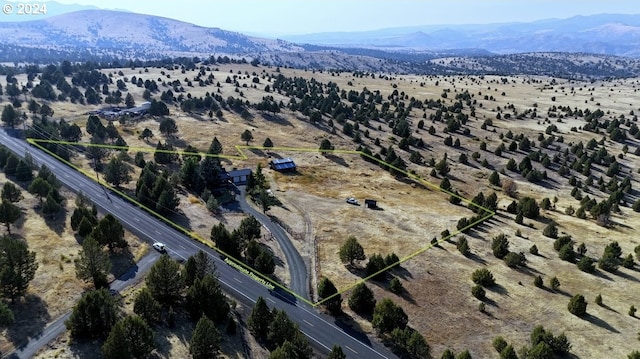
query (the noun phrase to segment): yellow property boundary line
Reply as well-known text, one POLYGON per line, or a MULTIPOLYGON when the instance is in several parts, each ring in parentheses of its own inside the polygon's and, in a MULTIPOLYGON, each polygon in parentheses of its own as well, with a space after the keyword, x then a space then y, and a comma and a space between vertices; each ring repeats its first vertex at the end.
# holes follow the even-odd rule
POLYGON ((197 233, 186 229, 175 223, 122 192, 106 183, 98 183, 116 193, 125 199, 144 209, 171 226, 195 240, 215 250, 226 257, 225 262, 271 290, 277 287, 285 291, 300 300, 314 307, 320 305, 370 279, 419 255, 437 245, 469 229, 494 216, 496 213, 459 195, 443 189, 423 179, 417 175, 398 168, 361 151, 351 150, 321 150, 314 148, 273 147, 235 145, 239 155, 214 155, 206 153, 162 150, 146 148, 62 141, 27 138, 26 141, 83 174, 90 179, 95 181, 92 175, 85 170, 78 167, 42 146, 38 143, 48 143, 74 146, 97 147, 118 150, 122 150, 151 153, 160 152, 182 155, 198 155, 225 159, 248 160, 248 158, 243 150, 257 150, 303 152, 313 152, 358 155, 365 157, 376 163, 392 169, 431 188, 459 199, 469 205, 484 211, 487 215, 442 238, 435 243, 431 243, 402 258, 398 261, 364 278, 328 297, 315 302, 309 300, 249 266, 210 244, 197 233))

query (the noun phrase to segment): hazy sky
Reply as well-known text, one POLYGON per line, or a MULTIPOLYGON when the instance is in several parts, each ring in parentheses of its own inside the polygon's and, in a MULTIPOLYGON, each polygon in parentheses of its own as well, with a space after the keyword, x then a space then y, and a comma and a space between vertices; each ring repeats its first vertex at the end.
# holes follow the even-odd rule
POLYGON ((274 35, 299 34, 318 32, 371 30, 392 27, 440 24, 479 24, 500 22, 527 21, 551 18, 566 18, 574 16, 607 13, 640 14, 639 0, 364 0, 159 0, 55 0, 61 3, 91 5, 107 9, 124 9, 135 12, 168 17, 208 27, 219 27, 227 30, 274 35))

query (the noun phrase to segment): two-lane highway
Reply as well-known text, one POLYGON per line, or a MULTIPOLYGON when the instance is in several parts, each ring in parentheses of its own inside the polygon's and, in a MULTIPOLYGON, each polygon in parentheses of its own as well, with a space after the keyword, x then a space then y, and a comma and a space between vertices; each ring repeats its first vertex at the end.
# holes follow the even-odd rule
POLYGON ((319 313, 313 308, 302 303, 291 302, 286 295, 282 296, 253 280, 247 275, 226 264, 213 249, 190 238, 152 215, 105 189, 96 182, 22 140, 8 135, 4 130, 0 130, 0 142, 20 156, 24 156, 28 151, 38 165, 46 164, 57 177, 61 183, 74 192, 82 191, 104 212, 113 214, 129 230, 141 239, 149 242, 160 241, 166 244, 171 256, 180 260, 184 260, 201 250, 207 253, 214 259, 221 284, 226 292, 245 305, 252 306, 260 295, 264 297, 270 306, 285 310, 291 318, 297 322, 314 347, 327 353, 334 344, 342 347, 348 358, 397 358, 390 351, 376 341, 364 336, 353 337, 348 328, 344 330, 334 323, 334 319, 319 313))

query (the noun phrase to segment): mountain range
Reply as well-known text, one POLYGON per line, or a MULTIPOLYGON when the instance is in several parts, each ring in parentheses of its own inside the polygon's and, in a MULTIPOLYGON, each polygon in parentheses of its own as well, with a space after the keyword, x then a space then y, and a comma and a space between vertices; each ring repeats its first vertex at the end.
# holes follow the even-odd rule
POLYGON ((75 61, 156 60, 171 57, 191 57, 231 56, 248 58, 275 65, 307 68, 435 74, 536 74, 567 77, 624 77, 640 75, 640 15, 600 15, 523 23, 476 25, 434 25, 386 29, 364 32, 308 34, 275 39, 247 35, 218 28, 200 26, 167 18, 121 11, 85 9, 30 21, 0 22, 0 62, 23 63, 47 63, 65 60, 75 61))
POLYGON ((285 36, 281 38, 292 42, 313 44, 317 45, 369 47, 392 49, 435 50, 465 49, 466 48, 481 49, 498 54, 507 54, 529 52, 578 52, 621 56, 640 57, 640 15, 601 14, 588 16, 577 16, 566 19, 549 19, 526 23, 508 23, 465 25, 432 25, 384 29, 364 32, 340 32, 285 36))

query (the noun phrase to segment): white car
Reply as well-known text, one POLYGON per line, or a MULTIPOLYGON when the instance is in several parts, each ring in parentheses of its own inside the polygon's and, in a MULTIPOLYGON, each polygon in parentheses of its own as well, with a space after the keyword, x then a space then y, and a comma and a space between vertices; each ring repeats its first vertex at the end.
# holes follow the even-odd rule
POLYGON ((350 197, 346 199, 346 202, 350 204, 358 205, 359 203, 357 199, 352 197, 350 197))
POLYGON ((160 242, 156 242, 152 244, 153 248, 160 252, 165 252, 166 250, 165 244, 164 244, 160 242))

